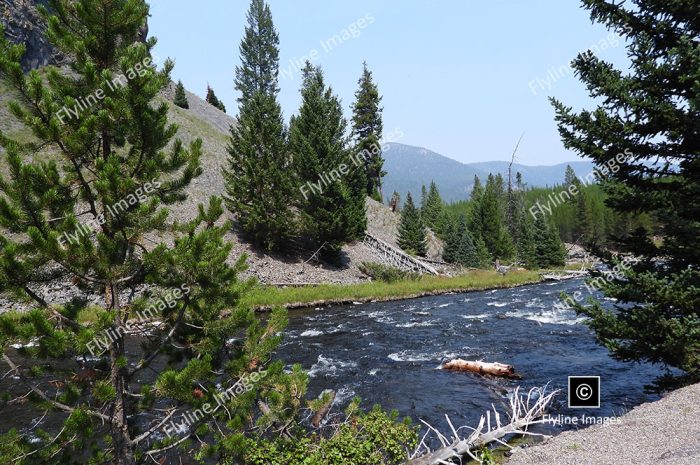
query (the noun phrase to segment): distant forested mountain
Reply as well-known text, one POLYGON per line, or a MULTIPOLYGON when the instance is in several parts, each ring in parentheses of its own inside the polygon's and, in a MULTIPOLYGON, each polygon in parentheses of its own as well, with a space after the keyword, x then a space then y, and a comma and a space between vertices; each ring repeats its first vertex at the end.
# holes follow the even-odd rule
MULTIPOLYGON (((483 180, 491 173, 507 175, 508 162, 496 161, 464 164, 424 148, 395 143, 390 143, 383 155, 385 159, 384 169, 389 173, 383 178, 383 190, 385 202, 391 197, 391 193, 395 190, 403 197, 410 191, 415 196, 420 196, 421 185, 429 185, 431 181, 435 181, 442 197, 448 203, 466 199, 471 191, 475 174, 483 180)), ((593 168, 593 163, 585 161, 574 161, 551 166, 530 166, 514 163, 514 171, 519 171, 523 174, 524 180, 529 187, 545 187, 563 183, 566 165, 571 165, 578 176, 585 177, 593 168)))

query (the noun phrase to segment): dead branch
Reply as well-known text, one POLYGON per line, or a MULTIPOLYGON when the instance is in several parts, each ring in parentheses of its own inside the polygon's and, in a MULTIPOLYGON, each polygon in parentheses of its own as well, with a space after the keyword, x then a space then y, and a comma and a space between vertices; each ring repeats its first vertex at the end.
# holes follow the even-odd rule
POLYGON ((406 465, 433 465, 446 464, 453 459, 461 460, 465 455, 476 459, 472 451, 483 447, 492 442, 504 443, 501 438, 513 434, 523 434, 545 436, 527 431, 528 426, 545 422, 541 419, 552 399, 560 391, 556 390, 547 395, 547 386, 540 388, 532 388, 525 397, 521 396, 517 387, 510 399, 510 416, 508 424, 502 424, 500 414, 492 405, 495 423, 492 427, 491 411, 487 411, 486 415, 482 416, 477 428, 465 427, 455 429, 448 417, 447 421, 451 429, 451 440, 441 433, 435 428, 421 420, 429 429, 412 455, 406 465), (439 449, 432 451, 425 441, 429 433, 434 433, 443 446, 439 449), (472 433, 465 437, 459 437, 459 431, 464 428, 471 429, 472 433))

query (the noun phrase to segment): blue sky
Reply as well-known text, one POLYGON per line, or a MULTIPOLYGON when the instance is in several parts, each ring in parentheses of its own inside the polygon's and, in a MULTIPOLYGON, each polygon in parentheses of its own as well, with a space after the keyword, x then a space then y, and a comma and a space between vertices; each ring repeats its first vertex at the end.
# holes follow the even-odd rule
MULTIPOLYGON (((363 60, 367 61, 383 96, 385 133, 403 133, 397 142, 424 147, 465 163, 509 159, 520 133, 527 131, 518 153, 518 162, 530 165, 548 165, 578 159, 561 145, 547 96, 555 96, 575 108, 593 107, 582 85, 566 67, 579 51, 596 45, 599 57, 620 65, 626 63, 624 41, 598 24, 592 24, 588 14, 576 0, 492 0, 487 2, 472 0, 354 0, 345 2, 321 0, 268 0, 280 38, 280 99, 286 119, 298 109, 300 80, 297 64, 307 57, 323 67, 327 80, 341 99, 349 116, 363 60)), ((151 0, 150 34, 159 38, 155 56, 175 59, 174 80, 181 79, 189 90, 203 97, 208 82, 224 102, 230 115, 236 115, 233 69, 239 63, 238 48, 244 29, 248 0, 151 0)))

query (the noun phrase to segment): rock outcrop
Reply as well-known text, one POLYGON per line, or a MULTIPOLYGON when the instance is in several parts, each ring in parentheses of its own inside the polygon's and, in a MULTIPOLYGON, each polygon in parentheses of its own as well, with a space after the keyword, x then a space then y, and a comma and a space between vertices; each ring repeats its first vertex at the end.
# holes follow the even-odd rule
MULTIPOLYGON (((15 44, 24 43, 26 47, 25 55, 22 59, 22 66, 25 72, 45 65, 61 65, 67 63, 67 58, 53 48, 45 36, 46 26, 45 21, 37 9, 38 5, 47 6, 48 0, 0 0, 0 20, 4 28, 5 37, 15 44)), ((144 24, 140 32, 140 40, 144 42, 148 34, 148 25, 144 24)))
POLYGON ((64 63, 64 58, 60 53, 56 52, 45 37, 46 24, 36 8, 38 4, 46 5, 48 0, 0 0, 0 16, 5 32, 5 37, 14 43, 25 43, 26 51, 22 61, 22 68, 26 71, 50 64, 60 64, 64 63))

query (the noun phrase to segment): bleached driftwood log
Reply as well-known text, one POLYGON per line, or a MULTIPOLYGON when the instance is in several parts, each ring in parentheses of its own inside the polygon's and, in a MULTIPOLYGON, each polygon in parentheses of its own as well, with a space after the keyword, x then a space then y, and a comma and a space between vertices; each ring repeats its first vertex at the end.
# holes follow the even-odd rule
POLYGON ((477 373, 483 375, 487 374, 495 376, 502 377, 521 379, 520 375, 516 374, 513 366, 495 362, 491 363, 478 361, 469 361, 461 359, 455 359, 447 362, 442 366, 443 369, 455 371, 464 371, 477 373))
POLYGON ((502 424, 498 411, 493 407, 495 425, 492 426, 491 411, 487 411, 486 415, 482 416, 477 427, 473 428, 465 426, 455 429, 448 416, 446 418, 451 430, 451 440, 435 428, 421 420, 428 428, 419 445, 410 457, 406 465, 438 465, 447 464, 452 459, 460 459, 465 456, 469 456, 473 459, 479 459, 471 452, 495 441, 511 447, 500 438, 513 434, 533 435, 544 436, 526 431, 529 426, 545 422, 541 419, 552 399, 559 391, 555 390, 547 395, 546 386, 541 388, 534 388, 529 391, 526 397, 521 397, 517 387, 510 400, 511 411, 508 423, 502 424), (443 446, 439 449, 432 451, 426 443, 426 439, 433 432, 443 446), (469 429, 473 432, 465 437, 460 437, 459 432, 463 429, 469 429))

